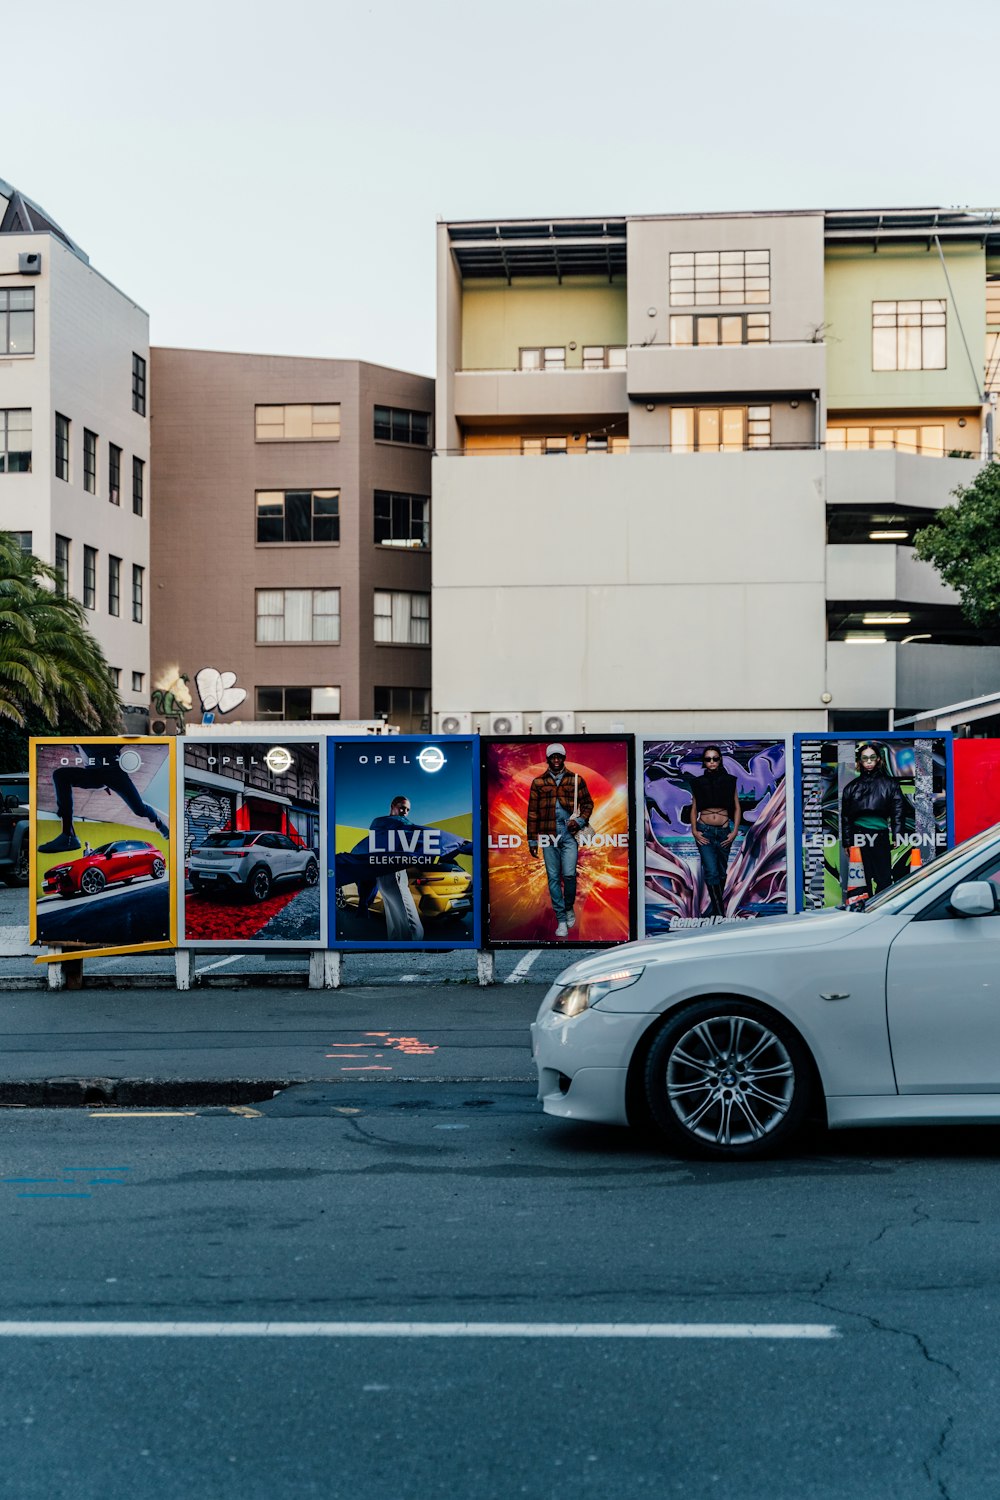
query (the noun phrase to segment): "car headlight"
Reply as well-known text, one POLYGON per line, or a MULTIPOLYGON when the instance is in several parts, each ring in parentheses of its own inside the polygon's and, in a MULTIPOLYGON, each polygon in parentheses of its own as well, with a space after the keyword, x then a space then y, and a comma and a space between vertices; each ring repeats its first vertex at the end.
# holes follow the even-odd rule
POLYGON ((565 986, 554 1002, 552 1008, 554 1012, 571 1018, 580 1014, 586 1009, 596 1004, 605 996, 613 991, 626 988, 638 981, 644 971, 644 966, 632 966, 611 971, 592 980, 565 986))

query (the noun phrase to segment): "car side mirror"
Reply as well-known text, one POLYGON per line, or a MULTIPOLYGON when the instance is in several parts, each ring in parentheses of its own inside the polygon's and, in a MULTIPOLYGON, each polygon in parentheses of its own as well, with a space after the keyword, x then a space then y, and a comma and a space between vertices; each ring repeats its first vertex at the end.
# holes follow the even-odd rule
POLYGON ((21 799, 15 794, 7 794, 4 799, 4 809, 9 812, 17 810, 21 805, 21 799))
POLYGON ((959 884, 951 894, 950 906, 959 916, 972 917, 994 914, 997 910, 996 889, 990 881, 967 881, 959 884))

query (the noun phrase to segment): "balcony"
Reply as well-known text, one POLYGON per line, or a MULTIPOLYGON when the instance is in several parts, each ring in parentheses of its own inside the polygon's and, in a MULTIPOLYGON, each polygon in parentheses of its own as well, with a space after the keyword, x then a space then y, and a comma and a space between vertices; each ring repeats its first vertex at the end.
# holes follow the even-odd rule
POLYGON ((948 503, 949 496, 957 486, 971 483, 982 464, 982 460, 926 456, 892 450, 827 451, 826 499, 828 504, 868 504, 888 507, 904 505, 936 510, 948 503))
POLYGON ((958 604, 958 593, 945 585, 931 564, 918 560, 908 546, 874 545, 833 545, 826 548, 826 598, 837 601, 878 601, 883 604, 895 602, 918 604, 958 604))
POLYGON ((818 342, 790 342, 736 345, 682 346, 651 345, 630 347, 628 357, 628 396, 633 399, 718 395, 739 392, 767 395, 821 390, 825 375, 825 346, 818 342))
POLYGON ((917 712, 995 692, 1000 686, 1000 647, 887 642, 874 644, 832 641, 827 644, 827 689, 832 695, 832 709, 888 709, 917 712))
POLYGON ((571 370, 552 371, 468 370, 454 374, 454 417, 465 421, 502 417, 548 418, 625 413, 628 409, 625 369, 571 370))

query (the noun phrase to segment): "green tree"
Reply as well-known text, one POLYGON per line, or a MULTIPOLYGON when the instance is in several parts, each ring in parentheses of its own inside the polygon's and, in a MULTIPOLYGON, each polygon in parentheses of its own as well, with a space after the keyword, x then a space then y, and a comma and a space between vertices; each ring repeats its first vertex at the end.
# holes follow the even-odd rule
POLYGON ((0 721, 27 733, 120 732, 121 706, 104 654, 87 627, 85 611, 79 601, 59 593, 57 571, 23 550, 9 533, 0 532, 0 721))
POLYGON ((953 493, 958 503, 936 513, 931 521, 915 535, 914 546, 918 557, 933 564, 944 582, 958 592, 963 611, 972 624, 979 626, 996 625, 1000 619, 1000 463, 993 461, 983 467, 970 485, 958 487, 953 493))

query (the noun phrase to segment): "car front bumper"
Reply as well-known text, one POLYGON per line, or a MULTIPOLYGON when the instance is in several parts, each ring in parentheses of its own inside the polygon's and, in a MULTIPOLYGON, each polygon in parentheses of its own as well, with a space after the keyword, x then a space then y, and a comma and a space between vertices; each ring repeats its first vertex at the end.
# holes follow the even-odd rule
POLYGON ((565 1018, 544 1007, 531 1027, 532 1052, 538 1075, 538 1096, 546 1113, 563 1118, 627 1126, 626 1087, 629 1063, 636 1044, 653 1018, 644 1014, 615 1014, 590 1008, 575 1018, 565 1018))

